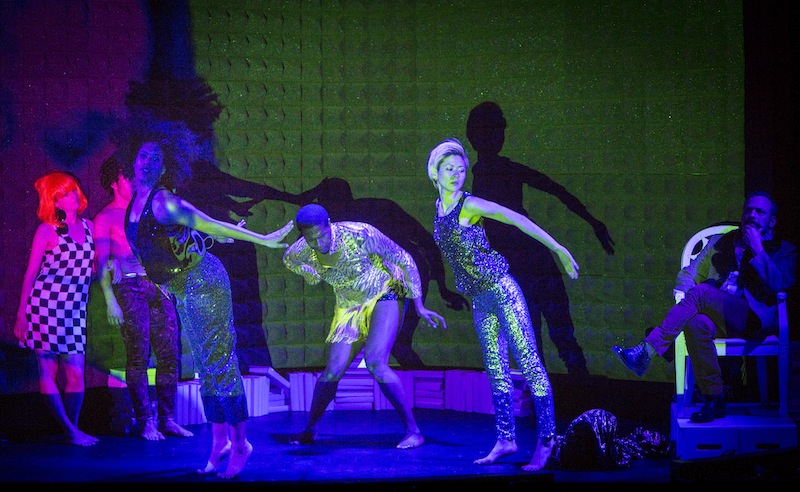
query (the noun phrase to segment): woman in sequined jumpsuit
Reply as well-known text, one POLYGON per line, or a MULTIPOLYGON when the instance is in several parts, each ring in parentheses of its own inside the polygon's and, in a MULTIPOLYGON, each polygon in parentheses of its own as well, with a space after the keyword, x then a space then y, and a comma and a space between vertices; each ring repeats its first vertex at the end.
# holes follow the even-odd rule
POLYGON ((205 249, 211 238, 221 242, 241 240, 272 248, 285 248, 289 245, 281 242, 293 227, 292 220, 275 232, 262 235, 244 228, 242 221, 238 225, 215 220, 172 192, 173 185, 188 177, 193 139, 190 131, 181 123, 161 123, 129 136, 119 150, 119 162, 129 163, 122 171, 131 181, 134 191, 125 219, 127 237, 132 249, 150 278, 175 299, 182 329, 186 335, 201 379, 201 394, 205 416, 212 426, 212 448, 207 464, 197 472, 204 474, 217 473, 219 477, 226 479, 234 478, 241 472, 253 449, 246 436, 245 420, 249 417, 242 378, 235 349, 236 337, 233 321, 230 281, 222 263, 205 249), (192 261, 187 264, 174 264, 177 248, 188 244, 195 249, 192 261), (224 471, 217 470, 224 456, 228 456, 228 465, 224 471), (209 235, 205 240, 196 231, 209 235))
POLYGON ((516 281, 509 273, 506 259, 490 247, 482 224, 485 217, 515 226, 554 251, 570 278, 577 279, 579 267, 569 251, 528 218, 496 203, 474 196, 462 189, 469 163, 466 151, 458 139, 447 139, 430 151, 427 169, 428 174, 439 194, 434 221, 434 239, 451 267, 459 292, 472 298, 473 316, 483 355, 485 369, 490 382, 496 418, 497 442, 488 455, 475 461, 476 464, 489 464, 501 457, 518 451, 515 436, 514 393, 508 356, 509 347, 530 388, 537 417, 537 443, 531 461, 522 468, 526 471, 535 471, 544 468, 553 449, 555 433, 554 408, 551 385, 537 350, 535 337, 525 299, 516 281))
POLYGON ((396 447, 402 449, 416 448, 423 444, 424 439, 406 399, 402 382, 389 365, 389 356, 404 315, 408 299, 412 300, 417 313, 429 326, 446 328, 444 318, 424 306, 419 272, 412 256, 371 224, 346 221, 332 223, 325 208, 317 204, 308 204, 298 211, 295 221, 302 235, 284 254, 284 263, 289 270, 300 275, 310 284, 325 282, 332 286, 336 297, 334 316, 326 342, 329 343, 327 365, 315 385, 308 422, 305 429, 290 438, 293 444, 311 444, 316 435, 318 421, 335 396, 339 381, 363 344, 366 366, 384 394, 400 415, 406 434, 396 447))

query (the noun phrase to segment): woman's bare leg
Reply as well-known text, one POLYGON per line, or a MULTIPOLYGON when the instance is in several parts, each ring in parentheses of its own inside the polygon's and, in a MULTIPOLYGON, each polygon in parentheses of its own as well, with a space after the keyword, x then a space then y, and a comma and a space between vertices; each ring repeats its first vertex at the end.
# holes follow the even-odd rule
POLYGON ((246 422, 242 421, 234 425, 227 425, 230 441, 232 443, 228 465, 225 472, 217 474, 220 478, 227 479, 235 478, 244 468, 247 460, 252 453, 253 447, 246 437, 246 422))
POLYGON ((498 439, 493 449, 484 457, 474 461, 475 464, 489 464, 493 463, 498 459, 504 456, 515 453, 518 449, 517 443, 513 440, 498 439))
POLYGON ((83 374, 84 355, 67 355, 51 354, 37 351, 36 357, 39 370, 39 388, 51 412, 64 433, 66 441, 71 444, 82 446, 92 446, 98 442, 97 438, 81 431, 77 425, 82 404, 84 391, 83 374), (62 361, 65 372, 65 393, 70 394, 67 398, 70 403, 69 413, 57 382, 57 374, 62 361))
POLYGON ((212 423, 212 444, 210 456, 205 467, 196 471, 201 474, 208 474, 217 472, 222 460, 227 455, 231 453, 232 444, 229 438, 228 427, 227 423, 212 423))

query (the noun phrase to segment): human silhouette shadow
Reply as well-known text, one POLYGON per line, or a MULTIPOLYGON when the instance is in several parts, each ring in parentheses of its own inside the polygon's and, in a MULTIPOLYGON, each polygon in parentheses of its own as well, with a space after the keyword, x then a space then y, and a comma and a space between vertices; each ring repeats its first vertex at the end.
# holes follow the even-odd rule
MULTIPOLYGON (((183 121, 197 137, 204 150, 200 158, 192 163, 192 178, 178 185, 177 193, 214 219, 230 221, 232 216, 247 218, 252 215, 251 208, 265 199, 300 205, 299 197, 272 187, 238 178, 220 170, 214 155, 214 123, 224 109, 217 95, 195 69, 190 12, 186 1, 163 2, 156 0, 146 0, 152 24, 152 58, 146 74, 142 81, 131 80, 125 103, 132 115, 149 114, 160 120, 183 121)), ((231 243, 214 245, 212 252, 223 264, 230 278, 234 321, 237 337, 236 347, 241 371, 246 374, 251 366, 272 366, 263 319, 263 305, 260 295, 256 245, 246 241, 235 241, 231 243)))
MULTIPOLYGON (((419 271, 422 285, 422 297, 424 302, 427 297, 431 282, 436 282, 439 294, 450 309, 459 310, 469 307, 469 303, 464 297, 448 288, 445 279, 445 270, 440 250, 436 245, 431 234, 412 216, 396 203, 390 200, 381 198, 354 198, 350 185, 346 180, 339 178, 325 178, 315 187, 300 194, 305 203, 317 202, 327 210, 332 221, 358 221, 368 223, 376 227, 409 253, 414 259, 419 271)), ((404 368, 409 369, 427 367, 412 347, 413 336, 420 318, 412 307, 406 311, 394 345, 391 352, 397 362, 404 368)))
MULTIPOLYGON (((230 243, 215 245, 211 251, 223 264, 230 278, 234 320, 237 334, 237 352, 242 372, 248 372, 250 366, 272 366, 272 360, 268 348, 265 330, 263 324, 263 303, 260 297, 259 276, 256 245, 247 241, 234 241, 230 243)), ((278 201, 295 205, 300 205, 300 197, 265 185, 237 178, 222 171, 212 162, 200 159, 192 164, 193 179, 188 180, 177 190, 180 195, 212 217, 219 220, 230 221, 232 215, 246 219, 252 215, 251 207, 264 200, 278 201), (247 200, 239 202, 231 197, 241 197, 247 200)), ((269 260, 280 261, 280 253, 269 260)), ((266 230, 258 232, 271 232, 266 230)))
MULTIPOLYGON (((569 374, 582 377, 588 375, 585 356, 575 337, 568 297, 561 272, 551 251, 538 241, 525 234, 517 228, 497 221, 486 221, 484 225, 490 244, 508 260, 510 273, 520 284, 527 302, 536 335, 538 350, 542 352, 542 317, 547 324, 549 335, 566 367, 569 374)), ((571 211, 590 224, 607 255, 614 255, 614 243, 605 224, 593 216, 582 202, 564 187, 539 171, 500 155, 505 139, 506 121, 500 106, 488 100, 479 104, 471 110, 467 123, 467 138, 477 154, 477 160, 472 167, 473 178, 472 189, 475 195, 498 203, 528 217, 523 200, 525 185, 555 196, 571 211)))

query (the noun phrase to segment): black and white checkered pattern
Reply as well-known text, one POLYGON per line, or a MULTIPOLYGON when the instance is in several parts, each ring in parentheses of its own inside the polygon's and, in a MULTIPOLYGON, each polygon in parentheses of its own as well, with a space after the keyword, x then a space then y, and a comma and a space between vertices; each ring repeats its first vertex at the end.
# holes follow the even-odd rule
POLYGON ((27 314, 30 327, 27 344, 29 348, 64 354, 85 354, 86 336, 87 303, 92 271, 92 264, 95 252, 92 237, 87 222, 82 219, 86 237, 84 244, 78 244, 67 234, 60 234, 57 246, 46 253, 28 301, 27 314))

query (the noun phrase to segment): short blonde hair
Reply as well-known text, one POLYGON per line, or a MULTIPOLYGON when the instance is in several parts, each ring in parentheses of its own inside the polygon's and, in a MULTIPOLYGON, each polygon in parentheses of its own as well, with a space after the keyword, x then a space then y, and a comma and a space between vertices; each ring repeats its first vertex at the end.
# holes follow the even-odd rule
POLYGON ((469 161, 466 150, 458 139, 454 138, 450 138, 441 142, 430 151, 427 167, 428 176, 433 183, 434 187, 437 187, 437 175, 440 164, 447 156, 456 155, 462 157, 467 168, 469 168, 469 161))

